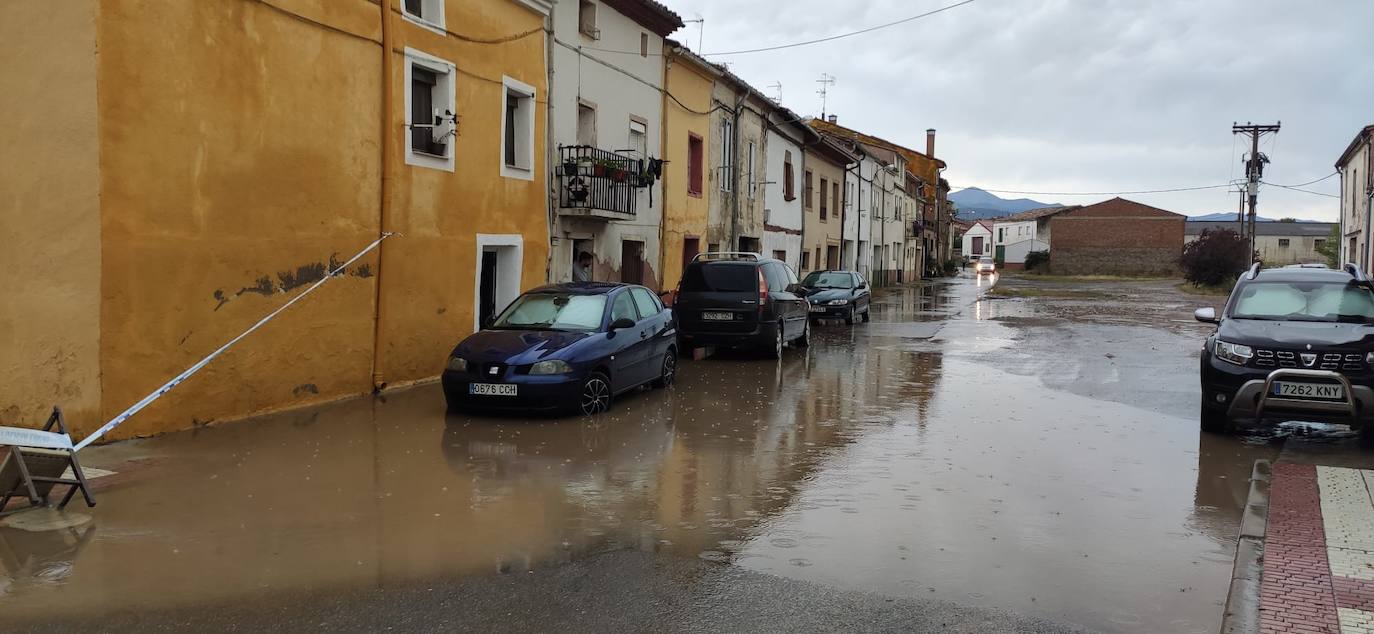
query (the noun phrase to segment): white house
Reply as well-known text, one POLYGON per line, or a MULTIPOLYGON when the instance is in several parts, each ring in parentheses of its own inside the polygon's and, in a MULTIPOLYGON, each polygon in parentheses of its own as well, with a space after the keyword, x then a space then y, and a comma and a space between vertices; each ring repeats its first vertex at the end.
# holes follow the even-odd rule
POLYGON ((762 244, 763 252, 786 262, 795 270, 801 271, 801 255, 803 231, 803 206, 801 174, 804 168, 804 146, 817 140, 820 136, 795 114, 784 108, 779 108, 767 114, 767 127, 764 141, 765 179, 761 186, 764 191, 764 222, 762 244))
POLYGON ((1368 271, 1371 267, 1371 244, 1364 232, 1374 216, 1374 125, 1363 127, 1339 158, 1335 166, 1340 175, 1340 186, 1341 262, 1355 262, 1368 271))
POLYGON ((1056 215, 1079 207, 1077 206, 1060 206, 1035 209, 992 221, 993 241, 993 256, 1003 261, 1003 268, 1016 269, 1022 267, 1028 254, 1034 251, 1050 251, 1050 220, 1056 215))
POLYGON ((843 266, 847 269, 857 271, 866 277, 870 276, 873 251, 870 240, 875 205, 870 185, 880 167, 878 161, 861 146, 853 145, 854 151, 859 157, 857 165, 845 174, 845 209, 842 240, 843 266))
POLYGON ((591 279, 639 283, 657 289, 660 273, 652 268, 660 259, 659 229, 663 218, 660 170, 664 71, 663 38, 683 25, 680 16, 653 0, 570 0, 554 3, 549 115, 552 176, 551 197, 556 216, 551 232, 550 278, 554 281, 570 281, 577 256, 584 251, 594 257, 591 279))
POLYGON ((993 228, 987 221, 979 220, 972 225, 962 236, 962 253, 967 257, 991 257, 993 253, 993 228))

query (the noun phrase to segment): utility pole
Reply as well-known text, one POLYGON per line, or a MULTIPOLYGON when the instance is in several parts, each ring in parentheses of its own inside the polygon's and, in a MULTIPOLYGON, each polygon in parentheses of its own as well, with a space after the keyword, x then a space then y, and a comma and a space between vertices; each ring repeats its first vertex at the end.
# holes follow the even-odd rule
POLYGON ((1243 125, 1233 123, 1233 134, 1244 134, 1250 137, 1252 144, 1252 149, 1245 163, 1247 179, 1246 194, 1248 198, 1249 215, 1247 232, 1251 257, 1255 258, 1255 229, 1257 204, 1259 184, 1263 174, 1264 165, 1269 162, 1269 158, 1259 152, 1259 142, 1262 136, 1271 133, 1276 134, 1280 131, 1281 122, 1274 124, 1253 124, 1248 122, 1243 125))
POLYGON ((821 86, 816 93, 820 95, 822 102, 821 120, 826 120, 826 111, 828 92, 828 88, 836 83, 836 78, 826 73, 822 73, 821 78, 815 81, 821 86))

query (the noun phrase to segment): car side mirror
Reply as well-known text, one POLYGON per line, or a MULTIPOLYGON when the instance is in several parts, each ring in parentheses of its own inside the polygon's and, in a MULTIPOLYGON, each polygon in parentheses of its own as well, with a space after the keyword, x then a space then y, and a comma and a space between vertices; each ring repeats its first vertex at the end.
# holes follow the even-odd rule
POLYGON ((786 286, 785 291, 789 293, 798 294, 802 293, 803 287, 798 283, 794 283, 786 286))
POLYGON ((1194 313, 1195 318, 1198 322, 1217 324, 1220 320, 1217 318, 1215 309, 1211 307, 1197 308, 1194 313))
POLYGON ((861 282, 857 287, 859 290, 863 290, 868 288, 868 284, 866 282, 861 282))
POLYGON ((612 322, 609 329, 612 333, 617 330, 635 328, 636 322, 628 318, 619 318, 612 322))

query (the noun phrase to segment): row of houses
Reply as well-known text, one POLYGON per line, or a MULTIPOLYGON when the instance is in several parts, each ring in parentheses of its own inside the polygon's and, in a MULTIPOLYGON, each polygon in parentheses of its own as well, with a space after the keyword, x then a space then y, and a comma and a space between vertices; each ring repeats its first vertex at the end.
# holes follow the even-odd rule
POLYGON ((0 146, 0 226, 6 228, 0 279, 8 300, 0 306, 0 329, 13 335, 0 352, 0 426, 38 421, 54 403, 62 404, 78 433, 91 429, 192 364, 379 237, 392 236, 310 299, 236 347, 118 430, 112 438, 150 434, 364 393, 437 376, 448 350, 526 288, 576 277, 675 288, 685 263, 707 249, 763 252, 801 270, 857 268, 879 283, 912 280, 949 258, 949 211, 932 129, 922 152, 827 121, 808 119, 769 99, 741 78, 668 38, 684 24, 674 11, 654 0, 154 0, 134 6, 120 0, 74 0, 60 3, 3 3, 0 21, 7 63, 0 67, 0 146))
MULTIPOLYGON (((1185 245, 1198 239, 1205 231, 1228 230, 1239 232, 1239 222, 1188 220, 1186 216, 1123 199, 1118 198, 1088 206, 1075 205, 1040 208, 1004 217, 971 222, 963 233, 961 253, 971 257, 991 257, 1000 262, 1005 270, 1022 270, 1030 252, 1042 251, 1051 253, 1051 267, 1056 273, 1081 274, 1167 275, 1176 272, 1176 261, 1185 245), (1056 240, 1056 230, 1072 232, 1056 240)), ((1261 260, 1271 266, 1305 263, 1324 263, 1328 260, 1322 252, 1331 236, 1335 223, 1281 221, 1256 223, 1255 249, 1261 260)))

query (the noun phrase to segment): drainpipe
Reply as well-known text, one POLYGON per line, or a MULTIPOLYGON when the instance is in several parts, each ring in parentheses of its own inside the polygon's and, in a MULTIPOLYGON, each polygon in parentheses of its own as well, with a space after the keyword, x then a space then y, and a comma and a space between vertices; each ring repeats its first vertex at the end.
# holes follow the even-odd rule
MULTIPOLYGON (((844 243, 845 231, 845 223, 847 219, 847 210, 850 201, 848 199, 849 194, 847 186, 847 181, 850 171, 858 168, 862 164, 859 162, 847 164, 844 171, 845 175, 845 181, 844 186, 846 199, 841 209, 841 230, 840 259, 839 266, 843 269, 845 262, 845 247, 844 243)), ((857 183, 856 185, 856 191, 858 191, 857 183)))
POLYGON ((737 97, 734 110, 732 114, 732 126, 730 176, 731 180, 731 229, 729 238, 730 242, 726 251, 735 251, 740 250, 738 240, 740 207, 739 202, 739 191, 740 181, 738 177, 740 157, 739 148, 740 131, 739 126, 744 103, 749 93, 746 88, 746 92, 737 97))
POLYGON ((545 193, 547 226, 546 244, 549 250, 546 260, 546 282, 553 283, 553 263, 556 256, 552 241, 557 229, 557 181, 554 172, 557 163, 557 149, 553 143, 552 124, 555 107, 553 98, 554 70, 554 29, 551 4, 549 13, 544 19, 545 41, 546 85, 545 96, 546 106, 544 130, 544 136, 546 160, 546 189, 545 193))
MULTIPOLYGON (((658 290, 660 294, 665 291, 666 275, 666 229, 668 209, 668 202, 666 187, 667 170, 664 170, 664 175, 655 182, 663 183, 662 204, 659 226, 659 243, 658 290)), ((668 110, 668 99, 661 99, 660 138, 660 156, 666 159, 665 142, 667 134, 668 110)), ((668 54, 668 45, 663 43, 663 75, 661 83, 664 94, 670 94, 671 89, 668 70, 673 60, 668 54)))
MULTIPOLYGON (((390 95, 393 73, 391 0, 380 0, 382 47, 381 82, 381 169, 379 215, 379 239, 389 231, 390 201, 394 175, 393 120, 393 100, 390 95)), ((378 363, 381 350, 381 332, 384 304, 382 300, 384 255, 389 248, 384 242, 378 245, 377 270, 375 277, 373 346, 371 378, 374 391, 380 391, 386 384, 378 363)))

